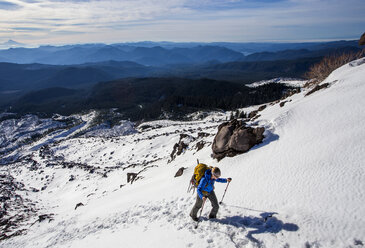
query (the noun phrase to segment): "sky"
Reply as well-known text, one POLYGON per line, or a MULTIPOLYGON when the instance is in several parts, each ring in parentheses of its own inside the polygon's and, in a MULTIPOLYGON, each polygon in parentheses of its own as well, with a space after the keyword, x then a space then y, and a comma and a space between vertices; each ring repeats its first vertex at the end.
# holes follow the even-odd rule
POLYGON ((288 42, 351 39, 358 39, 365 30, 365 0, 265 0, 123 0, 0 0, 0 44, 10 39, 26 44, 58 44, 91 43, 99 42, 108 43, 141 41, 210 42, 218 41, 235 42, 288 42))

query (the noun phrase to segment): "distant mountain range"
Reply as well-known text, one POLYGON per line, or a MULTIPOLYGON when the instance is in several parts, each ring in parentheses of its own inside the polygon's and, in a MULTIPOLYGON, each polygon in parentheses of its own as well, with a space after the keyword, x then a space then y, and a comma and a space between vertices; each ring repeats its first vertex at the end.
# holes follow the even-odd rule
POLYGON ((357 46, 357 40, 348 41, 342 40, 343 41, 319 42, 313 42, 291 43, 284 43, 262 42, 259 43, 255 42, 242 43, 222 42, 212 42, 208 43, 196 42, 156 42, 148 41, 136 42, 118 43, 114 45, 134 47, 148 47, 150 48, 158 46, 168 49, 177 48, 190 48, 198 46, 218 46, 227 48, 241 53, 245 55, 261 52, 274 52, 286 50, 294 50, 303 49, 314 50, 318 50, 326 48, 331 48, 351 46, 357 46))
POLYGON ((238 52, 223 47, 215 46, 199 46, 191 48, 178 48, 168 49, 158 46, 150 48, 146 47, 134 47, 115 45, 97 45, 83 45, 56 47, 22 48, 14 48, 0 51, 0 58, 1 62, 20 63, 24 64, 29 63, 37 63, 57 65, 81 64, 91 62, 99 62, 112 60, 117 61, 130 61, 142 64, 148 66, 159 66, 169 64, 181 64, 202 63, 214 60, 221 62, 235 61, 244 59, 244 55, 238 52))
POLYGON ((338 42, 318 43, 282 44, 268 43, 211 43, 207 44, 193 43, 155 43, 151 42, 137 43, 127 43, 107 45, 101 44, 70 45, 57 47, 53 46, 42 46, 38 48, 12 48, 5 50, 0 50, 0 62, 5 62, 25 64, 34 63, 57 65, 64 65, 81 64, 93 62, 100 62, 112 60, 117 61, 129 61, 138 63, 147 66, 162 66, 176 64, 200 64, 210 62, 224 63, 235 61, 266 61, 282 59, 293 59, 307 57, 325 56, 334 52, 351 51, 361 50, 356 41, 336 41, 338 42))
MULTIPOLYGON (((308 69, 312 64, 318 62, 321 58, 305 58, 301 59, 276 61, 250 62, 233 62, 221 63, 213 62, 201 64, 189 64, 160 67, 145 66, 134 62, 122 61, 107 61, 96 63, 89 63, 78 65, 60 65, 26 64, 0 63, 0 94, 16 94, 53 87, 79 88, 83 87, 87 87, 99 82, 114 80, 124 78, 165 77, 176 77, 193 79, 206 78, 238 82, 242 84, 278 77, 301 77, 308 69)), ((0 106, 3 102, 0 99, 0 106)))
MULTIPOLYGON (((144 106, 143 111, 137 111, 136 106, 154 104, 153 111, 155 117, 159 115, 162 107, 167 108, 169 101, 174 106, 181 101, 188 103, 189 108, 196 106, 207 107, 189 94, 176 95, 180 83, 183 90, 194 89, 207 92, 202 95, 205 99, 210 96, 209 90, 214 89, 218 91, 231 88, 242 92, 244 85, 252 82, 280 77, 301 78, 310 67, 321 60, 325 56, 333 54, 341 54, 345 52, 356 52, 360 50, 356 41, 337 41, 339 42, 286 44, 264 43, 175 43, 165 42, 157 43, 151 42, 114 44, 110 45, 100 44, 69 45, 65 46, 43 46, 36 48, 13 48, 5 50, 0 50, 0 109, 12 109, 22 113, 31 112, 42 112, 51 113, 53 109, 65 114, 92 108, 107 108, 115 106, 129 112, 129 116, 135 118, 144 118, 149 116, 148 108, 144 106), (112 100, 100 94, 107 89, 100 86, 104 82, 121 82, 107 84, 108 94, 116 94, 120 98, 112 100), (135 84, 141 81, 145 82, 141 88, 135 88, 127 94, 120 92, 128 89, 126 82, 135 84), (163 92, 154 98, 147 96, 143 90, 147 89, 150 94, 155 91, 161 90, 150 86, 162 87, 163 92), (268 50, 249 54, 244 55, 245 51, 258 51, 262 49, 268 50), (172 96, 168 100, 158 98, 164 95, 172 96), (172 86, 174 91, 168 93, 172 86), (220 86, 215 88, 218 81, 220 86)), ((220 108, 225 104, 216 102, 220 99, 217 95, 214 99, 207 99, 208 103, 220 108)), ((226 95, 226 106, 235 107, 229 100, 233 93, 226 95)), ((254 104, 249 95, 247 101, 240 101, 254 104)), ((264 92, 275 89, 270 87, 264 92)), ((279 97, 280 93, 275 93, 275 97, 279 97)))
POLYGON ((22 43, 20 43, 15 41, 10 39, 11 40, 9 40, 5 42, 0 43, 0 49, 5 49, 17 47, 23 47, 26 45, 22 43))

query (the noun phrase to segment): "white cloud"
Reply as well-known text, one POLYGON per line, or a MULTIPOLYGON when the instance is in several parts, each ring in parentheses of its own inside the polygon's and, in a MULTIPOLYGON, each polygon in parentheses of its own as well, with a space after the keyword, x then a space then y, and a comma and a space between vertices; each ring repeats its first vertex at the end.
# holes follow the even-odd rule
POLYGON ((235 0, 220 1, 216 0, 125 0, 121 1, 111 0, 92 0, 88 1, 54 0, 8 0, 7 2, 20 7, 12 10, 0 9, 0 37, 18 39, 23 42, 32 37, 34 43, 60 42, 64 43, 96 41, 102 42, 132 40, 177 40, 212 41, 216 40, 241 41, 292 39, 305 34, 309 39, 322 38, 320 33, 335 36, 343 33, 355 33, 364 22, 363 17, 365 6, 361 0, 351 0, 347 1, 329 0, 321 1, 313 0, 257 1, 247 0, 243 1, 235 0), (332 30, 330 26, 337 26, 343 30, 332 30))

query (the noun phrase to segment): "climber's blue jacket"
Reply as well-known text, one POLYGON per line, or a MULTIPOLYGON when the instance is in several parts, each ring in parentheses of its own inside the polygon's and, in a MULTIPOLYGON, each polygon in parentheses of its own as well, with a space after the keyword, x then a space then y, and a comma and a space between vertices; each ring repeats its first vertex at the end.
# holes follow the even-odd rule
POLYGON ((206 170, 204 175, 200 181, 200 182, 197 188, 197 192, 200 198, 202 199, 204 195, 207 195, 214 190, 214 185, 215 181, 223 183, 227 183, 227 179, 225 178, 212 179, 212 173, 210 169, 209 169, 207 170, 206 170))

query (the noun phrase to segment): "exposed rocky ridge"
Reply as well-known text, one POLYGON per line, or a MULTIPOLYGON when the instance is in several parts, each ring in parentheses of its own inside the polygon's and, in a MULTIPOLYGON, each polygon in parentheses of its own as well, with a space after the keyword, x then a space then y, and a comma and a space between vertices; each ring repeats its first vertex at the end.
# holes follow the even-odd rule
POLYGON ((0 213, 0 240, 2 240, 15 236, 22 234, 26 231, 20 228, 24 222, 28 220, 37 213, 37 209, 34 203, 30 200, 21 196, 17 191, 27 191, 24 184, 15 180, 13 176, 3 171, 0 174, 0 206, 1 204, 0 213))
POLYGON ((171 160, 170 161, 174 160, 176 157, 177 156, 182 154, 186 148, 188 148, 189 143, 190 143, 196 139, 190 135, 184 134, 180 134, 180 137, 179 142, 174 145, 173 150, 170 156, 171 156, 171 160))
POLYGON ((331 85, 328 83, 323 83, 325 84, 317 85, 311 90, 307 93, 306 93, 305 97, 306 96, 310 95, 319 90, 329 87, 331 85))

